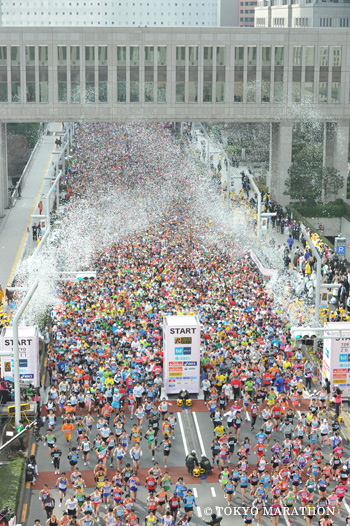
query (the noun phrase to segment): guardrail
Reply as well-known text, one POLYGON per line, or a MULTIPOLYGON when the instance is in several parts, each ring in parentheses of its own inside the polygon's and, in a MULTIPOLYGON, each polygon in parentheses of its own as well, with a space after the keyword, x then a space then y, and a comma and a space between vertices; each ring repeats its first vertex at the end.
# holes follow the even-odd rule
POLYGON ((0 453, 6 449, 13 443, 21 437, 38 423, 37 422, 36 420, 25 426, 25 427, 22 431, 17 434, 15 434, 15 436, 11 438, 0 447, 0 453))
POLYGON ((9 208, 14 207, 18 197, 18 191, 20 186, 23 187, 27 177, 29 171, 32 165, 33 161, 38 149, 42 142, 43 138, 46 133, 47 125, 41 130, 41 134, 25 166, 20 178, 15 187, 9 199, 9 208))

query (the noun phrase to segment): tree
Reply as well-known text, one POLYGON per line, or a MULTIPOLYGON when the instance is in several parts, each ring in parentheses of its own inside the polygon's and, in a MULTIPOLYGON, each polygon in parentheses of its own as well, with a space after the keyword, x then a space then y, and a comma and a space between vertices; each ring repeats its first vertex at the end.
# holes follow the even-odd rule
POLYGON ((322 149, 323 141, 324 125, 325 124, 313 121, 312 122, 306 121, 308 122, 300 122, 296 123, 293 129, 292 156, 292 161, 295 162, 295 157, 299 155, 301 151, 305 148, 305 145, 318 145, 321 149, 321 161, 322 159, 322 149))
POLYGON ((8 155, 8 173, 9 177, 14 177, 19 176, 22 172, 24 168, 28 158, 28 142, 25 136, 21 135, 8 135, 7 145, 8 149, 7 151, 8 155))
POLYGON ((313 172, 322 167, 323 159, 323 147, 318 144, 311 144, 305 143, 303 147, 299 152, 295 154, 293 160, 293 164, 298 164, 302 165, 305 170, 313 172))
POLYGON ((337 194, 339 190, 343 188, 345 182, 339 171, 333 167, 326 166, 322 166, 319 171, 319 189, 322 191, 318 193, 323 203, 328 200, 333 196, 337 194))
POLYGON ((28 147, 31 151, 34 147, 39 138, 40 134, 40 123, 9 123, 7 127, 8 136, 13 135, 22 135, 26 137, 28 143, 28 147))
POLYGON ((285 194, 290 196, 291 199, 297 199, 300 204, 307 199, 317 200, 323 202, 329 200, 332 195, 336 195, 340 189, 344 186, 344 181, 339 171, 332 167, 323 166, 322 159, 322 149, 316 145, 308 145, 296 155, 294 161, 288 170, 288 177, 285 183, 286 188, 285 194))
POLYGON ((288 170, 288 177, 285 182, 286 189, 284 193, 285 195, 289 195, 291 199, 297 199, 301 205, 304 199, 315 199, 317 194, 317 184, 315 178, 315 174, 313 171, 309 171, 300 163, 293 163, 288 170))

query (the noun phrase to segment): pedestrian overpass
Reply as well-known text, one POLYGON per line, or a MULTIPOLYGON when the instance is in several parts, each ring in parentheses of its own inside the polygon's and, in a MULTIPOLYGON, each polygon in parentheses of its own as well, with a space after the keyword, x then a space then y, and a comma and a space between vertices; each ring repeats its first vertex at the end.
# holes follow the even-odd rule
POLYGON ((96 121, 104 122, 127 121, 271 122, 271 153, 270 157, 271 189, 277 199, 283 203, 284 178, 291 161, 292 129, 294 123, 301 120, 317 120, 325 123, 324 162, 339 169, 347 178, 350 107, 349 103, 350 81, 349 31, 345 28, 296 29, 224 28, 149 28, 1 27, 0 39, 0 171, 2 207, 7 207, 6 122, 96 121))

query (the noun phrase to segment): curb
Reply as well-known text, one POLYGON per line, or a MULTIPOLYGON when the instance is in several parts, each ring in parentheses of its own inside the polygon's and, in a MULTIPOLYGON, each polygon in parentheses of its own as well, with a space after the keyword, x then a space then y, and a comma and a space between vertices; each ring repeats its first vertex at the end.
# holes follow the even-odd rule
POLYGON ((343 437, 347 442, 349 445, 350 443, 350 412, 348 411, 344 411, 344 409, 342 409, 341 415, 343 419, 344 426, 341 427, 341 433, 343 437))
MULTIPOLYGON (((31 482, 26 482, 25 478, 26 469, 26 465, 25 465, 22 483, 21 485, 20 494, 18 505, 16 512, 17 522, 24 523, 27 517, 27 512, 29 505, 31 497, 31 482)), ((36 445, 34 441, 34 433, 31 428, 29 438, 27 452, 25 459, 26 461, 33 453, 35 456, 36 445)))
MULTIPOLYGON (((21 491, 17 513, 17 520, 22 524, 26 523, 29 514, 29 510, 32 494, 31 496, 32 489, 37 489, 29 482, 25 482, 25 475, 22 482, 21 491)), ((45 386, 47 367, 46 368, 47 360, 47 354, 44 341, 42 342, 43 346, 43 350, 40 362, 41 380, 41 386, 44 390, 45 386)), ((30 430, 30 435, 27 452, 27 459, 31 455, 36 455, 36 443, 34 439, 34 430, 30 430)))

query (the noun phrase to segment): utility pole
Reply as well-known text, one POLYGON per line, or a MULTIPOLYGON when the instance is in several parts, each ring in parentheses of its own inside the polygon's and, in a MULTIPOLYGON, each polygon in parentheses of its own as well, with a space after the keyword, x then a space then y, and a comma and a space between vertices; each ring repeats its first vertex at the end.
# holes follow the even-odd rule
POLYGON ((15 315, 13 319, 13 348, 14 370, 14 380, 15 402, 15 422, 16 428, 18 425, 21 418, 21 410, 20 387, 19 358, 18 330, 19 321, 21 317, 33 295, 37 289, 39 284, 39 280, 37 277, 29 290, 22 303, 15 315))

